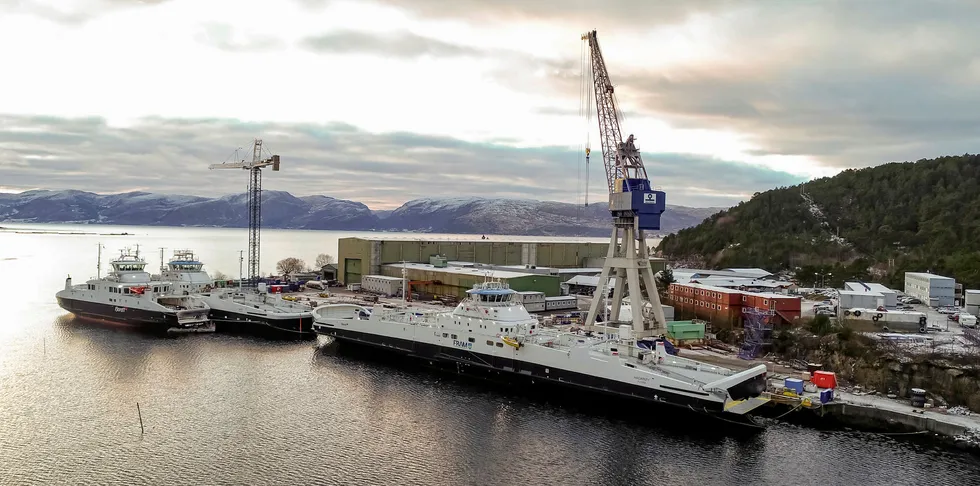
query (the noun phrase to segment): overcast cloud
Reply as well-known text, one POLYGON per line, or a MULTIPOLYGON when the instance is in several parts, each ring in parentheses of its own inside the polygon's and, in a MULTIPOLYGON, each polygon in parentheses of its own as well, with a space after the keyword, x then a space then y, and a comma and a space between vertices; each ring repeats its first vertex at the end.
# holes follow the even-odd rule
POLYGON ((755 192, 854 167, 977 151, 980 123, 980 3, 962 1, 816 2, 695 0, 578 2, 574 1, 294 0, 271 7, 231 1, 0 0, 0 50, 9 65, 23 66, 0 93, 0 190, 73 188, 101 192, 135 190, 210 195, 242 191, 245 175, 206 169, 257 135, 284 158, 283 172, 267 175, 265 187, 358 200, 380 209, 417 197, 477 194, 581 202, 584 183, 582 149, 587 138, 592 143, 591 200, 605 187, 594 117, 589 126, 580 112, 582 31, 596 28, 625 119, 623 133, 637 133, 654 184, 666 190, 672 203, 699 206, 731 205, 755 192))
MULTIPOLYGON (((560 147, 515 148, 504 145, 467 142, 452 138, 408 133, 371 134, 346 124, 261 124, 222 120, 181 120, 147 119, 134 126, 123 129, 108 127, 104 120, 0 116, 0 157, 5 185, 24 188, 77 188, 107 192, 145 191, 208 196, 245 191, 247 175, 239 170, 209 170, 207 165, 250 158, 251 135, 265 133, 264 148, 283 157, 280 172, 266 171, 262 187, 304 195, 320 194, 363 202, 376 209, 390 208, 413 198, 470 195, 553 200, 574 203, 582 201, 585 187, 579 178, 579 153, 560 147)), ((673 205, 727 205, 761 189, 798 183, 798 177, 748 165, 675 154, 647 154, 654 184, 674 190, 667 196, 673 205), (701 184, 703 173, 723 173, 727 175, 709 188, 701 184)), ((591 171, 594 202, 605 187, 598 161, 591 171)))

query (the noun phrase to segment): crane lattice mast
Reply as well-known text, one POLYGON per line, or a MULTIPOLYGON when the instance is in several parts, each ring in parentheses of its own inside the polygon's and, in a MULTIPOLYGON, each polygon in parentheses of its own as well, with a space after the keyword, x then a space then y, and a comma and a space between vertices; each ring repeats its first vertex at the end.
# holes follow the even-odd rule
POLYGON ((247 281, 249 286, 255 286, 260 278, 260 240, 262 191, 261 187, 262 179, 262 168, 271 166, 273 171, 278 171, 280 166, 280 155, 274 155, 262 160, 262 140, 255 139, 253 145, 252 161, 243 160, 239 162, 216 164, 211 164, 208 169, 241 169, 249 171, 249 185, 247 195, 249 226, 248 259, 248 268, 247 281))
POLYGON ((633 330, 641 335, 666 326, 664 315, 650 263, 644 230, 659 230, 661 216, 665 208, 665 193, 652 189, 646 170, 632 134, 623 141, 615 94, 597 39, 595 30, 581 36, 588 45, 590 63, 603 158, 609 193, 609 206, 613 219, 613 229, 608 251, 585 325, 594 327, 599 308, 607 294, 606 285, 610 277, 615 276, 609 320, 618 323, 624 296, 630 297, 633 330), (643 316, 644 300, 651 303, 650 322, 643 316), (641 280, 646 291, 645 300, 641 280))

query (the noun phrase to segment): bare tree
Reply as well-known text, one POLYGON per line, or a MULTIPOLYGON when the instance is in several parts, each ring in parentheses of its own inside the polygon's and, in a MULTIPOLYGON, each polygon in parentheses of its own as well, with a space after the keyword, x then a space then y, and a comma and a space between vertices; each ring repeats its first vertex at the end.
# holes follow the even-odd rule
POLYGON ((228 280, 228 276, 223 273, 223 272, 219 271, 215 271, 212 276, 214 281, 215 280, 220 281, 224 280, 228 280))
POLYGON ((334 259, 331 255, 325 254, 319 254, 316 259, 315 264, 317 270, 329 264, 334 263, 334 259))
POLYGON ((306 267, 305 263, 303 260, 293 257, 289 257, 278 261, 276 267, 278 272, 283 275, 299 272, 302 272, 306 267))

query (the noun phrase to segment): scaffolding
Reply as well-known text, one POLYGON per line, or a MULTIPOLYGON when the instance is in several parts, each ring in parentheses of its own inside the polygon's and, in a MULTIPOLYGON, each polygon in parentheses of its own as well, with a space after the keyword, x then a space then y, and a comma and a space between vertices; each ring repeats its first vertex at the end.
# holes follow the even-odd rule
POLYGON ((743 308, 744 334, 744 338, 742 346, 738 354, 739 358, 748 360, 756 358, 760 355, 761 351, 771 343, 771 339, 773 326, 771 317, 775 314, 772 310, 765 310, 753 308, 743 308))

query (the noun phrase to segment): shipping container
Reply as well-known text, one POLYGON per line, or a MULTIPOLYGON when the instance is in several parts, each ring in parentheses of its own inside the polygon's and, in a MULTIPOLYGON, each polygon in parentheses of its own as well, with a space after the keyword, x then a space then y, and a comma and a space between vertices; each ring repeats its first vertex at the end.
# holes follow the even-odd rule
POLYGON ((544 303, 546 299, 545 300, 545 295, 543 292, 535 291, 521 291, 517 293, 517 300, 525 304, 525 308, 529 303, 544 303))
POLYGON ((543 312, 546 310, 546 306, 545 302, 529 302, 523 304, 523 305, 527 311, 532 313, 537 312, 543 312))
POLYGON ((909 311, 878 311, 874 309, 863 309, 855 308, 846 310, 839 316, 847 320, 858 321, 872 321, 876 329, 884 331, 910 331, 925 332, 927 325, 927 315, 921 312, 909 311))
POLYGON ((577 309, 578 305, 578 301, 576 297, 572 296, 560 296, 558 297, 547 297, 545 300, 545 310, 548 311, 556 310, 577 309))
POLYGON ((387 296, 401 295, 403 279, 395 277, 380 275, 365 275, 361 277, 361 288, 362 290, 387 296))

